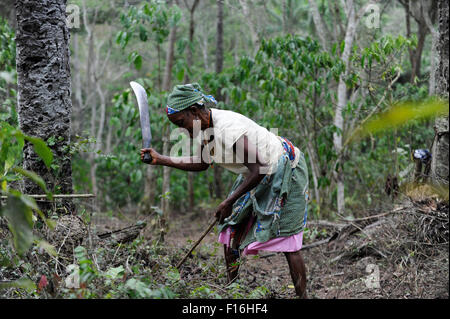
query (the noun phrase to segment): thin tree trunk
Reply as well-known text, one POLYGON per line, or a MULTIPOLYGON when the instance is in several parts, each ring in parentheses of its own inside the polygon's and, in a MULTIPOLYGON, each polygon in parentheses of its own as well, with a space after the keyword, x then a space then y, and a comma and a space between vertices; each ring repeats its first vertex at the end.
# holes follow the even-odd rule
POLYGON ((217 0, 217 5, 218 9, 217 16, 217 30, 216 51, 216 68, 215 70, 217 74, 221 73, 223 68, 223 0, 217 0))
POLYGON ((412 33, 411 28, 411 21, 410 17, 414 17, 416 21, 418 26, 417 38, 418 40, 416 49, 409 49, 409 53, 411 66, 411 71, 410 82, 414 84, 416 77, 420 77, 421 62, 422 54, 424 46, 427 33, 427 26, 420 8, 421 4, 417 1, 404 0, 406 1, 400 1, 405 8, 406 26, 406 33, 407 37, 411 37, 412 33))
POLYGON ((431 17, 429 13, 430 9, 430 3, 420 3, 421 11, 424 21, 432 37, 431 51, 430 56, 431 63, 430 67, 429 90, 429 95, 434 95, 436 86, 435 82, 436 76, 436 69, 439 62, 439 57, 437 53, 437 47, 439 40, 439 31, 433 26, 433 22, 431 17))
POLYGON ((326 50, 328 49, 328 42, 326 36, 327 32, 326 31, 326 27, 322 18, 320 14, 318 6, 316 0, 309 0, 310 7, 311 9, 311 13, 313 17, 315 28, 316 26, 316 31, 321 43, 323 48, 326 50))
POLYGON ((105 120, 106 116, 106 100, 105 95, 100 85, 100 81, 96 81, 96 85, 98 94, 100 99, 100 116, 98 125, 99 125, 96 135, 96 139, 95 154, 97 154, 97 152, 101 150, 102 146, 102 141, 103 137, 105 120))
MULTIPOLYGON (((73 44, 73 63, 74 79, 74 83, 73 87, 74 91, 75 108, 75 112, 80 113, 82 109, 83 105, 82 95, 81 76, 81 65, 79 55, 79 46, 78 33, 74 33, 74 37, 72 42, 73 44)), ((79 132, 83 131, 82 124, 83 126, 84 121, 78 121, 77 127, 73 128, 75 132, 79 132)))
POLYGON ((429 95, 434 95, 436 86, 435 82, 436 78, 436 66, 439 65, 437 50, 437 46, 439 39, 439 34, 436 30, 432 31, 432 40, 430 56, 431 62, 430 69, 429 90, 429 95))
POLYGON ((348 19, 344 42, 345 46, 341 58, 345 67, 345 71, 340 75, 337 92, 337 104, 335 112, 334 123, 335 127, 340 131, 333 134, 333 142, 336 153, 338 157, 333 174, 337 184, 337 209, 339 214, 343 213, 345 209, 345 199, 343 161, 343 144, 344 124, 343 111, 347 104, 347 89, 345 79, 349 72, 351 52, 356 32, 356 28, 360 17, 364 11, 362 8, 357 14, 353 0, 348 0, 346 3, 347 21, 348 19))
MULTIPOLYGON (((163 216, 161 217, 160 224, 160 242, 164 242, 164 237, 167 232, 167 224, 166 219, 170 212, 170 204, 169 200, 168 195, 170 191, 170 168, 164 165, 163 172, 163 186, 162 193, 163 191, 162 206, 163 216)), ((171 77, 173 65, 174 57, 174 50, 176 38, 177 26, 173 26, 170 31, 168 41, 168 48, 166 54, 166 62, 164 74, 163 79, 163 91, 168 92, 171 87, 171 77)), ((169 156, 169 148, 170 132, 168 124, 164 130, 163 137, 163 154, 169 156)))
MULTIPOLYGON (((154 182, 155 174, 155 168, 151 165, 147 165, 145 172, 144 191, 144 195, 139 206, 139 211, 145 214, 150 212, 152 207, 155 203, 155 180, 154 182)), ((159 41, 156 46, 157 48, 158 70, 158 87, 160 91, 162 90, 161 73, 161 46, 159 41)))
MULTIPOLYGON (((448 115, 442 116, 436 118, 434 127, 435 133, 432 150, 431 177, 433 184, 446 187, 448 192, 449 178, 449 128, 448 115)), ((446 99, 448 104, 449 92, 449 7, 449 3, 445 0, 439 0, 438 5, 439 37, 439 41, 437 45, 437 51, 439 55, 439 63, 436 72, 435 91, 441 98, 446 99)))
POLYGON ((252 40, 254 53, 258 52, 259 44, 259 37, 255 26, 253 20, 252 22, 251 13, 248 6, 247 0, 239 0, 239 4, 240 3, 242 8, 242 12, 249 28, 250 30, 250 35, 252 40))
POLYGON ((411 83, 415 82, 416 77, 420 77, 421 73, 421 68, 422 54, 425 43, 426 36, 428 32, 427 33, 426 27, 423 23, 419 24, 418 37, 418 41, 416 49, 414 50, 413 61, 412 71, 411 78, 411 83))
MULTIPOLYGON (((199 2, 199 0, 194 0, 192 7, 189 7, 186 1, 187 0, 185 0, 185 4, 190 13, 189 24, 189 43, 187 47, 186 58, 186 62, 188 69, 192 66, 193 61, 193 47, 195 28, 195 21, 194 17, 195 11, 199 2)), ((185 72, 184 77, 184 83, 189 83, 190 79, 189 72, 185 72)))
POLYGON ((337 1, 333 0, 328 0, 328 7, 329 5, 331 12, 332 10, 332 23, 334 27, 332 29, 333 41, 336 42, 340 39, 341 35, 344 34, 342 25, 341 20, 339 4, 337 1))
POLYGON ((203 45, 202 49, 204 64, 205 70, 208 71, 209 69, 208 52, 208 44, 206 36, 204 39, 203 37, 203 45))
MULTIPOLYGON (((88 20, 88 16, 85 1, 82 2, 83 12, 83 20, 87 35, 88 57, 87 55, 86 66, 85 95, 86 96, 84 106, 90 106, 91 110, 90 123, 90 136, 95 138, 96 134, 96 106, 95 99, 93 102, 92 100, 94 96, 93 92, 94 80, 94 65, 95 61, 94 54, 95 56, 94 47, 94 34, 90 27, 88 20)), ((98 192, 97 182, 96 175, 96 170, 97 166, 95 162, 95 152, 90 152, 89 157, 90 168, 89 170, 92 187, 92 192, 96 195, 98 192)), ((98 210, 97 203, 97 199, 94 202, 94 210, 98 210)), ((97 10, 94 16, 98 15, 97 14, 97 10)))
POLYGON ((314 195, 317 205, 320 207, 321 202, 320 197, 319 189, 318 180, 319 171, 317 166, 316 163, 319 163, 314 153, 315 153, 312 143, 308 139, 308 153, 311 167, 311 171, 313 179, 314 195))
MULTIPOLYGON (((54 145, 50 146, 54 154, 54 163, 60 167, 56 172, 47 168, 35 153, 32 146, 28 142, 24 147, 23 167, 40 175, 51 190, 66 194, 72 193, 72 179, 71 156, 67 149, 70 142, 71 116, 72 105, 71 98, 71 88, 69 42, 70 33, 66 24, 66 0, 49 0, 44 2, 40 0, 17 0, 16 5, 18 26, 16 35, 17 53, 16 57, 18 80, 18 112, 20 129, 26 134, 46 140, 52 137, 57 137, 54 145)), ((33 182, 26 180, 24 184, 24 192, 30 194, 39 194, 43 191, 33 182)), ((69 200, 64 202, 69 211, 73 211, 75 207, 69 200)))
POLYGON ((287 11, 287 7, 286 2, 289 0, 283 0, 282 3, 282 25, 283 31, 285 34, 289 33, 288 26, 287 11))
MULTIPOLYGON (((163 170, 163 179, 162 190, 163 194, 162 201, 162 210, 165 216, 168 216, 170 213, 170 204, 168 194, 169 196, 170 188, 170 168, 164 165, 163 170)), ((164 129, 163 144, 163 154, 168 156, 169 152, 169 131, 168 127, 164 129)))
MULTIPOLYGON (((216 69, 215 67, 216 74, 221 74, 223 67, 223 0, 217 0, 217 5, 218 9, 217 16, 217 31, 216 54, 216 69)), ((216 198, 222 198, 223 191, 222 190, 222 168, 215 164, 213 167, 214 178, 214 182, 215 194, 216 198)), ((216 97, 218 101, 222 100, 223 98, 218 90, 216 97)))
POLYGON ((171 86, 171 75, 173 66, 174 56, 174 49, 176 38, 177 27, 173 26, 170 31, 169 37, 168 40, 168 47, 166 55, 166 62, 163 79, 163 85, 162 83, 163 91, 169 92, 168 91, 170 90, 171 86))
MULTIPOLYGON (((195 11, 200 0, 195 0, 191 8, 190 9, 185 0, 186 7, 190 10, 189 31, 189 44, 187 50, 186 60, 188 68, 193 64, 193 47, 195 28, 195 21, 194 17, 195 11)), ((194 207, 194 179, 195 177, 193 172, 188 172, 188 199, 189 210, 192 211, 194 207)), ((189 73, 191 73, 186 70, 184 77, 184 83, 189 83, 190 80, 189 73)))

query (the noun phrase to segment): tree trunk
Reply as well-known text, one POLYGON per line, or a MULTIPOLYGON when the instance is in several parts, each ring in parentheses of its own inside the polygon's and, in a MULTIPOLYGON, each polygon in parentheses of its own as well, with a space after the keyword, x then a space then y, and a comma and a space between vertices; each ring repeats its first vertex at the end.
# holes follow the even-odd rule
POLYGON ((333 143, 335 151, 338 157, 333 171, 333 175, 337 185, 337 209, 339 214, 343 213, 345 209, 344 175, 343 166, 344 151, 342 142, 345 128, 345 120, 343 116, 343 111, 348 102, 347 93, 347 88, 345 80, 349 73, 351 53, 356 34, 356 28, 368 5, 367 4, 356 11, 356 6, 353 0, 346 0, 344 6, 347 18, 347 24, 345 32, 344 47, 341 57, 341 59, 344 64, 345 68, 339 79, 337 91, 337 100, 334 118, 334 125, 338 131, 338 132, 333 133, 333 143))
POLYGON ((430 69, 429 88, 429 95, 431 96, 435 94, 436 85, 435 80, 436 82, 436 68, 439 62, 437 58, 437 45, 439 40, 439 36, 438 32, 434 30, 432 33, 432 40, 430 57, 431 61, 430 69))
MULTIPOLYGON (((216 53, 216 65, 215 70, 217 75, 221 73, 223 68, 223 0, 217 0, 218 13, 217 14, 217 30, 216 53)), ((218 198, 222 198, 223 191, 222 190, 222 168, 217 165, 213 166, 214 179, 214 183, 215 197, 218 198)), ((217 93, 216 98, 219 101, 224 98, 220 95, 220 89, 217 93)))
POLYGON ((253 45, 253 52, 254 54, 258 51, 259 47, 259 37, 257 32, 257 28, 256 28, 254 23, 251 18, 251 10, 249 10, 249 7, 247 1, 249 0, 239 0, 239 2, 242 8, 242 12, 249 28, 252 41, 253 45))
MULTIPOLYGON (((193 61, 193 47, 195 28, 195 23, 194 14, 199 2, 199 0, 194 0, 194 2, 191 8, 189 8, 186 2, 187 9, 188 8, 190 13, 189 26, 189 43, 187 47, 186 58, 187 66, 189 69, 192 65, 193 61)), ((189 72, 185 72, 184 77, 184 83, 189 83, 190 79, 189 72)))
MULTIPOLYGON (((87 93, 92 88, 93 84, 92 85, 93 79, 93 72, 94 72, 92 68, 93 64, 93 49, 94 45, 93 34, 88 30, 88 41, 89 45, 88 48, 87 71, 87 93)), ((95 162, 95 153, 91 152, 89 155, 90 169, 90 178, 92 185, 92 193, 97 194, 98 192, 96 175, 96 171, 97 165, 95 162)), ((90 132, 90 136, 93 137, 95 136, 96 122, 97 117, 96 114, 96 104, 94 100, 91 104, 90 132)), ((97 201, 94 201, 94 209, 97 210, 97 201)), ((89 30, 89 29, 86 25, 86 29, 89 30)), ((86 12, 83 13, 86 14, 86 12)))
POLYGON ((406 34, 408 38, 412 35, 411 28, 411 18, 412 16, 417 23, 417 38, 418 40, 416 49, 410 49, 409 51, 411 67, 411 71, 410 82, 414 83, 416 77, 420 77, 421 69, 422 52, 425 44, 425 40, 429 30, 427 23, 424 16, 426 13, 428 16, 429 5, 424 5, 418 1, 414 1, 406 0, 401 2, 405 9, 406 19, 406 34), (424 7, 426 7, 427 12, 424 12, 424 7))
POLYGON ((316 201, 317 206, 320 207, 321 203, 319 188, 318 178, 319 174, 319 170, 317 166, 319 163, 316 156, 315 150, 310 140, 308 138, 308 150, 307 150, 310 163, 311 167, 311 171, 313 180, 314 193, 314 197, 316 201))
MULTIPOLYGON (((438 5, 439 35, 439 40, 437 44, 437 50, 439 57, 439 62, 435 71, 436 77, 435 83, 436 85, 435 91, 441 98, 446 99, 448 104, 449 92, 449 21, 449 3, 445 0, 439 0, 438 5)), ((431 175, 432 182, 437 185, 443 186, 448 188, 449 182, 449 130, 448 115, 435 118, 435 135, 432 150, 431 175)))
POLYGON ((340 131, 333 134, 333 142, 336 154, 338 155, 337 166, 334 171, 334 175, 337 185, 337 209, 339 214, 342 214, 345 208, 344 178, 343 165, 342 159, 343 159, 342 149, 343 145, 342 140, 343 140, 344 126, 343 110, 347 103, 347 88, 345 83, 345 79, 349 71, 351 51, 356 31, 357 21, 356 12, 353 1, 348 1, 348 22, 344 41, 345 45, 341 58, 345 66, 345 70, 343 74, 341 74, 338 85, 337 94, 337 103, 334 120, 334 125, 340 131))
MULTIPOLYGON (((56 137, 55 144, 50 146, 54 154, 54 163, 58 165, 59 169, 55 171, 47 168, 34 152, 32 146, 27 142, 24 148, 24 169, 31 170, 42 176, 49 188, 55 192, 67 194, 72 193, 72 179, 71 156, 68 150, 70 139, 71 115, 71 84, 69 54, 69 39, 70 35, 66 22, 66 0, 17 0, 16 4, 18 29, 16 39, 17 49, 18 97, 18 111, 20 128, 26 134, 46 140, 52 137, 56 137)), ((30 194, 39 194, 43 191, 34 183, 27 180, 24 184, 24 192, 30 194)), ((65 204, 69 211, 73 211, 74 205, 66 200, 65 204)))
MULTIPOLYGON (((82 2, 83 14, 83 19, 84 27, 87 33, 86 41, 88 49, 88 53, 86 61, 86 75, 84 91, 86 97, 84 103, 83 108, 89 106, 91 111, 90 116, 90 137, 96 137, 96 118, 97 120, 96 111, 97 111, 93 91, 95 74, 94 43, 94 33, 89 24, 87 11, 85 1, 82 2)), ((92 183, 92 193, 97 195, 98 191, 96 173, 97 165, 95 161, 96 156, 95 152, 90 152, 88 158, 90 166, 89 170, 91 185, 92 183)), ((93 210, 98 210, 98 201, 94 199, 93 206, 93 210)), ((94 15, 93 23, 94 23, 97 15, 97 9, 94 15)))
MULTIPOLYGON (((430 9, 431 3, 421 3, 420 5, 422 14, 427 27, 432 36, 432 40, 430 57, 431 63, 430 67, 429 90, 429 95, 434 95, 436 86, 435 79, 436 81, 436 70, 438 62, 437 46, 439 41, 439 32, 433 25, 433 19, 435 16, 435 14, 430 14, 430 9)), ((435 13, 434 9, 432 13, 435 13)))
POLYGON ((205 70, 205 72, 209 72, 210 68, 208 56, 208 31, 204 25, 200 24, 199 27, 199 44, 202 52, 203 62, 203 66, 205 70))
POLYGON ((216 51, 216 68, 215 70, 217 74, 221 73, 223 68, 223 0, 217 0, 218 11, 217 16, 217 30, 216 51))
POLYGON ((309 0, 309 1, 311 12, 316 30, 317 35, 319 38, 321 43, 324 50, 327 50, 329 46, 328 43, 329 43, 326 36, 327 33, 325 24, 320 14, 318 6, 316 2, 316 0, 309 0))
MULTIPOLYGON (((74 112, 81 112, 83 105, 82 93, 81 80, 81 68, 79 48, 79 44, 78 33, 75 33, 72 43, 73 43, 73 52, 72 59, 73 63, 74 79, 73 87, 75 104, 74 105, 74 112)), ((76 132, 82 132, 83 130, 82 124, 83 125, 84 121, 78 121, 78 125, 72 129, 76 132)), ((77 123, 72 123, 75 124, 77 123)))
MULTIPOLYGON (((190 11, 189 30, 189 44, 187 50, 186 60, 188 68, 193 64, 193 51, 194 45, 195 21, 194 16, 199 0, 195 0, 191 8, 186 5, 190 11)), ((195 177, 193 172, 188 172, 188 199, 189 210, 192 211, 194 207, 194 179, 195 177)), ((184 78, 184 83, 189 83, 190 79, 188 70, 186 70, 184 78)))
MULTIPOLYGON (((169 191, 170 193, 170 167, 164 165, 163 170, 163 181, 162 190, 163 194, 162 201, 162 208, 163 214, 160 220, 160 236, 159 241, 164 243, 164 237, 168 230, 167 219, 170 212, 169 191)), ((164 131, 163 138, 163 154, 169 155, 169 138, 170 134, 169 125, 167 125, 164 131)))
MULTIPOLYGON (((163 172, 163 186, 162 193, 163 191, 162 206, 163 216, 161 217, 160 224, 160 242, 164 242, 164 237, 167 232, 167 224, 166 219, 170 211, 170 204, 168 196, 166 196, 170 191, 170 168, 164 165, 163 172)), ((163 91, 169 92, 171 85, 171 77, 174 58, 174 50, 176 39, 177 26, 173 26, 170 31, 168 42, 168 48, 166 54, 166 63, 164 72, 163 83, 163 91)), ((170 132, 168 124, 164 130, 163 137, 163 154, 169 156, 169 150, 170 132)))
POLYGON ((425 40, 428 32, 426 27, 424 23, 420 23, 418 27, 419 27, 418 34, 418 41, 417 46, 412 57, 412 64, 411 83, 414 83, 416 77, 420 77, 421 73, 421 66, 422 54, 425 43, 425 40))

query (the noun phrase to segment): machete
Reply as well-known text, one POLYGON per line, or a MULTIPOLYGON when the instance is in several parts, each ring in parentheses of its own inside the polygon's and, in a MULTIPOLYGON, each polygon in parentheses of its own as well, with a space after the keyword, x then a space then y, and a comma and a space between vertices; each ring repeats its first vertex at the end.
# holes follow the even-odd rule
MULTIPOLYGON (((150 148, 152 138, 149 117, 148 104, 146 91, 141 85, 136 82, 131 81, 130 84, 136 96, 138 104, 140 116, 140 120, 142 135, 142 144, 143 148, 150 148)), ((143 162, 146 163, 152 163, 152 158, 149 152, 145 152, 143 162)))

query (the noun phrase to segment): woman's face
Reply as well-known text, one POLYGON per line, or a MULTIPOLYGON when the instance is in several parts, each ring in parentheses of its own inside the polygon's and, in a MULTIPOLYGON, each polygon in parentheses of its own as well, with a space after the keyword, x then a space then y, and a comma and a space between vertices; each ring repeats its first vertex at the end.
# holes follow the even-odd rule
MULTIPOLYGON (((207 119, 209 118, 204 114, 209 112, 203 112, 199 109, 195 107, 191 107, 180 112, 169 115, 168 117, 171 122, 177 126, 185 129, 189 132, 189 136, 194 139, 194 121, 200 121, 201 125, 200 129, 203 130, 208 126, 207 119)), ((200 132, 196 132, 197 134, 200 132)))

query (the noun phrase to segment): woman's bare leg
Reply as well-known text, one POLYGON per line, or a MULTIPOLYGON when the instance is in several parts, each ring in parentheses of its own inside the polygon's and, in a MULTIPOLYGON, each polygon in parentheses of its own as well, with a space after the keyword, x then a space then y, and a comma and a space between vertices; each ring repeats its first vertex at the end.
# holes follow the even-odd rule
POLYGON ((295 252, 286 252, 284 253, 286 257, 289 267, 290 272, 294 285, 297 296, 305 299, 307 298, 306 289, 306 269, 300 250, 295 252))
POLYGON ((241 223, 235 226, 236 231, 234 237, 231 241, 231 247, 224 246, 224 253, 227 270, 227 274, 228 284, 232 281, 237 277, 239 269, 239 247, 242 240, 246 234, 246 226, 248 222, 248 219, 246 219, 241 223))
POLYGON ((224 254, 226 266, 227 276, 227 282, 229 283, 231 282, 237 277, 239 268, 238 259, 239 256, 234 253, 233 252, 233 248, 226 245, 224 245, 224 254))

